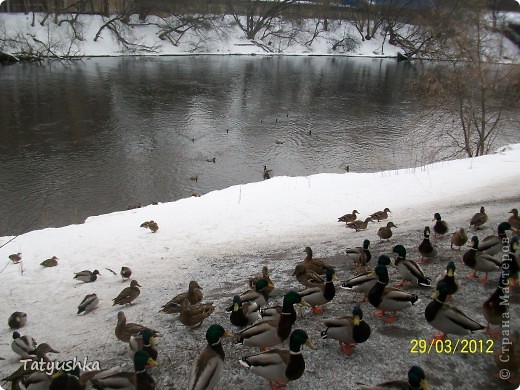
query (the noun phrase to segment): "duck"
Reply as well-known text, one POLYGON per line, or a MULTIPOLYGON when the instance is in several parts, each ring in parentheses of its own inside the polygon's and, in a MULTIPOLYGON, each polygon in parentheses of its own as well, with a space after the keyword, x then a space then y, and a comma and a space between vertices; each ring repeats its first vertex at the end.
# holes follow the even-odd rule
POLYGON ((353 229, 357 232, 362 230, 366 230, 368 226, 368 223, 373 221, 371 217, 367 217, 364 221, 358 220, 356 220, 352 222, 348 222, 346 225, 346 227, 353 229))
POLYGON ((450 261, 447 266, 445 271, 437 278, 436 283, 436 287, 441 281, 445 284, 447 291, 447 299, 448 301, 452 299, 451 296, 457 292, 460 287, 455 278, 455 274, 456 268, 454 261, 450 261))
POLYGON ((406 281, 418 286, 427 287, 431 287, 431 279, 425 275, 423 270, 418 263, 412 260, 406 259, 406 248, 402 245, 397 245, 393 247, 393 252, 397 254, 395 261, 395 265, 398 271, 402 278, 401 282, 395 285, 397 287, 403 286, 406 281))
POLYGON ((93 282, 97 280, 97 275, 100 275, 99 271, 97 270, 92 271, 92 272, 88 270, 84 270, 76 273, 73 279, 76 279, 85 283, 89 283, 93 282))
MULTIPOLYGON (((356 274, 355 276, 349 279, 345 282, 341 284, 340 288, 353 292, 358 293, 362 293, 365 295, 362 302, 365 302, 368 298, 368 294, 372 288, 377 282, 378 278, 376 274, 373 270, 368 270, 361 273, 356 274)), ((391 262, 388 256, 379 257, 378 264, 382 264, 386 266, 391 265, 391 262)))
POLYGON ((469 317, 456 307, 445 302, 448 294, 446 283, 440 282, 437 286, 435 291, 432 296, 432 301, 426 307, 424 313, 426 321, 434 328, 442 332, 435 335, 432 342, 446 339, 448 334, 463 336, 471 334, 485 329, 485 327, 469 317))
POLYGON ((9 328, 14 329, 18 329, 24 326, 27 322, 27 314, 24 312, 16 311, 11 314, 8 319, 8 324, 9 328))
POLYGON ((472 236, 470 243, 470 249, 465 252, 462 259, 463 259, 464 264, 474 270, 473 274, 466 275, 471 279, 477 278, 477 272, 485 272, 485 277, 478 280, 479 283, 484 284, 487 282, 488 274, 490 272, 497 272, 501 271, 501 261, 490 255, 479 250, 479 241, 477 236, 472 236))
POLYGON ((118 305, 131 305, 134 300, 140 295, 140 291, 139 287, 143 287, 135 279, 131 281, 130 286, 122 290, 117 297, 113 299, 113 306, 118 305))
POLYGON ((504 347, 496 348, 493 357, 495 365, 499 370, 499 372, 507 372, 511 374, 510 378, 508 380, 511 384, 516 385, 518 384, 518 374, 520 370, 520 333, 518 330, 514 330, 511 335, 507 340, 510 344, 504 347), (508 371, 501 371, 506 370, 508 371))
POLYGON ((55 256, 50 257, 52 258, 47 259, 40 263, 41 266, 46 267, 54 267, 58 265, 58 261, 59 259, 55 256))
POLYGON ((80 381, 80 371, 79 367, 75 366, 73 360, 70 360, 63 363, 63 368, 59 370, 52 375, 52 379, 48 390, 82 390, 86 388, 80 381))
POLYGON ((218 383, 222 375, 224 368, 225 353, 220 340, 224 337, 232 337, 232 334, 226 331, 221 325, 213 324, 208 329, 206 333, 206 339, 208 344, 204 350, 200 353, 194 361, 191 368, 188 380, 188 389, 193 390, 214 389, 218 383))
POLYGON ((91 294, 89 294, 84 297, 82 301, 78 307, 78 311, 77 314, 86 314, 93 310, 97 307, 99 303, 99 299, 95 293, 91 294))
POLYGON ((127 371, 117 372, 112 375, 95 377, 91 378, 90 381, 94 389, 134 389, 151 390, 156 389, 156 384, 154 378, 148 373, 147 368, 154 367, 157 363, 149 355, 146 351, 142 350, 136 352, 133 359, 134 365, 134 371, 127 371))
POLYGON ((252 346, 264 349, 278 345, 287 339, 291 333, 291 329, 296 319, 296 314, 293 305, 302 302, 302 297, 294 291, 290 291, 284 296, 282 313, 278 320, 267 320, 258 322, 239 331, 236 335, 236 345, 252 346))
POLYGON ((130 337, 128 348, 128 354, 132 359, 137 351, 141 350, 145 350, 149 354, 152 359, 156 361, 158 356, 158 352, 155 347, 157 340, 153 333, 150 329, 145 329, 130 337))
POLYGON ((453 251, 453 246, 458 246, 459 251, 460 250, 462 246, 466 244, 468 240, 468 236, 464 228, 460 227, 459 229, 452 233, 450 247, 453 251))
POLYGON ((181 305, 184 300, 188 299, 191 305, 193 305, 201 302, 203 298, 203 293, 202 288, 197 281, 191 280, 188 286, 188 291, 178 294, 164 305, 162 307, 161 311, 165 313, 170 314, 180 313, 181 309, 181 305))
POLYGON ((395 380, 389 381, 376 385, 371 386, 359 382, 355 384, 361 385, 359 389, 368 390, 386 389, 401 390, 430 390, 429 384, 426 379, 426 376, 422 368, 418 366, 412 366, 408 372, 408 381, 400 380, 395 380))
POLYGON ((493 256, 499 254, 502 250, 503 242, 508 239, 506 232, 511 230, 511 225, 507 222, 503 222, 498 225, 497 230, 497 235, 491 235, 484 238, 479 244, 479 250, 485 253, 493 256))
POLYGON ((500 332, 492 332, 490 326, 491 325, 501 325, 504 318, 509 315, 509 307, 507 303, 509 292, 508 281, 507 276, 502 272, 497 287, 490 297, 483 303, 482 308, 483 315, 487 322, 487 326, 483 333, 488 334, 494 339, 498 339, 500 332))
POLYGON ((480 210, 478 213, 474 214, 470 221, 470 227, 472 226, 477 230, 488 221, 488 217, 485 211, 485 209, 483 205, 481 208, 480 206, 480 210))
POLYGON ((256 283, 259 279, 264 279, 268 282, 268 286, 266 288, 266 292, 269 296, 274 289, 274 285, 270 277, 269 269, 265 264, 262 268, 262 272, 261 276, 255 276, 250 278, 249 281, 249 288, 251 289, 255 289, 256 283))
POLYGON ((31 359, 31 355, 35 355, 35 351, 37 346, 37 343, 34 338, 28 335, 21 336, 19 332, 14 331, 12 336, 13 340, 11 344, 11 348, 15 353, 19 355, 21 359, 31 359))
POLYGON ((261 318, 258 304, 253 302, 242 303, 239 295, 235 295, 233 298, 233 310, 230 315, 230 321, 233 325, 241 328, 254 323, 261 318))
POLYGON ((359 213, 356 209, 354 209, 351 214, 346 214, 338 218, 338 222, 344 222, 346 223, 355 221, 357 218, 356 214, 360 214, 359 213))
POLYGON ((216 306, 211 303, 198 303, 194 305, 190 304, 189 300, 185 299, 181 304, 181 310, 178 317, 179 321, 184 325, 190 328, 197 328, 201 326, 204 320, 210 316, 215 310, 216 306))
POLYGON ((433 227, 434 233, 434 238, 438 238, 440 236, 444 236, 448 231, 448 225, 446 221, 442 220, 440 213, 435 213, 433 219, 431 220, 436 222, 435 223, 433 227))
POLYGON ((290 291, 284 295, 284 296, 282 305, 272 306, 260 309, 260 316, 262 320, 279 320, 282 314, 282 312, 289 313, 289 317, 292 326, 294 324, 297 318, 296 312, 294 309, 294 304, 297 304, 301 306, 310 306, 306 301, 299 296, 297 292, 293 291, 290 291), (297 294, 298 296, 294 295, 297 294))
POLYGON ((130 342, 130 337, 138 335, 142 331, 146 329, 150 329, 154 337, 158 337, 159 334, 160 333, 152 329, 136 323, 128 323, 125 315, 123 311, 118 311, 117 324, 115 330, 115 334, 118 339, 126 343, 130 342))
POLYGON ((385 318, 385 323, 392 323, 395 321, 398 311, 405 309, 419 302, 419 297, 416 295, 397 288, 387 286, 389 281, 387 266, 379 264, 374 270, 378 277, 378 281, 370 291, 368 294, 368 300, 370 304, 379 310, 374 313, 375 316, 384 316, 386 311, 392 311, 393 315, 389 317, 385 318))
POLYGON ((371 331, 370 325, 363 320, 363 313, 359 303, 353 307, 352 316, 347 316, 336 318, 329 318, 322 321, 327 328, 321 332, 321 338, 324 339, 330 338, 331 339, 338 340, 342 353, 348 356, 352 354, 357 344, 365 342, 370 337, 371 331))
POLYGON ((132 271, 129 267, 125 266, 122 266, 120 272, 121 277, 123 282, 127 280, 131 277, 132 273, 132 271))
MULTIPOLYGON (((260 308, 265 305, 269 298, 268 292, 267 292, 270 286, 268 281, 264 279, 259 279, 256 284, 254 289, 250 289, 240 294, 239 295, 242 303, 247 302, 253 302, 257 303, 260 308)), ((233 304, 226 309, 226 313, 231 313, 233 309, 233 304)))
POLYGON ((192 182, 193 181, 198 182, 198 175, 194 175, 189 178, 192 182))
POLYGON ((349 248, 346 249, 346 254, 349 259, 353 260, 355 267, 362 267, 366 266, 371 259, 371 253, 369 249, 370 245, 370 241, 367 239, 365 239, 361 247, 349 248))
POLYGON ((437 247, 431 243, 430 238, 430 228, 426 225, 423 232, 424 237, 418 248, 419 252, 421 255, 421 259, 418 263, 423 263, 427 259, 433 260, 433 258, 437 255, 438 251, 437 247))
POLYGON ((335 289, 333 281, 337 279, 334 269, 330 268, 326 272, 326 281, 324 285, 316 287, 308 288, 302 291, 298 292, 299 296, 307 302, 312 307, 312 311, 316 314, 322 314, 324 310, 318 306, 325 304, 329 302, 334 298, 335 294, 335 289))
POLYGON ((387 240, 391 238, 393 234, 393 233, 391 229, 392 227, 397 228, 397 226, 392 222, 388 222, 386 226, 387 227, 380 227, 377 232, 377 234, 380 238, 380 240, 387 239, 387 240))
POLYGON ((323 260, 319 259, 313 257, 313 252, 311 247, 307 246, 304 251, 306 254, 306 256, 301 264, 303 264, 307 269, 316 273, 319 275, 323 275, 326 274, 326 271, 331 268, 330 265, 326 264, 323 260))
POLYGON ((507 222, 508 222, 513 229, 520 230, 520 219, 518 211, 518 209, 514 208, 510 211, 508 212, 512 214, 513 215, 509 217, 507 222))
POLYGON ((22 254, 21 252, 17 252, 19 253, 12 254, 8 256, 11 261, 15 264, 18 264, 22 259, 22 254))
POLYGON ((271 174, 272 170, 268 169, 267 168, 264 164, 263 175, 264 180, 270 179, 271 178, 271 174))
POLYGON ((152 233, 156 233, 159 229, 158 223, 153 220, 149 220, 151 221, 146 221, 141 224, 140 227, 144 228, 148 228, 152 233))
POLYGON ((321 286, 325 284, 325 280, 319 275, 315 272, 307 269, 303 264, 297 264, 292 275, 295 276, 298 281, 304 286, 310 288, 317 287, 321 286))
POLYGON ((239 362, 243 367, 247 368, 253 373, 266 379, 270 382, 271 389, 278 388, 283 388, 288 382, 296 380, 303 375, 305 368, 305 364, 301 349, 302 345, 307 345, 311 349, 315 350, 316 348, 313 344, 304 330, 296 329, 291 333, 289 341, 289 350, 283 349, 275 349, 240 358, 239 362))
POLYGON ((383 220, 388 218, 388 213, 391 213, 390 209, 385 207, 383 211, 376 211, 375 213, 371 214, 370 215, 370 216, 372 220, 377 220, 379 223, 382 219, 383 220))

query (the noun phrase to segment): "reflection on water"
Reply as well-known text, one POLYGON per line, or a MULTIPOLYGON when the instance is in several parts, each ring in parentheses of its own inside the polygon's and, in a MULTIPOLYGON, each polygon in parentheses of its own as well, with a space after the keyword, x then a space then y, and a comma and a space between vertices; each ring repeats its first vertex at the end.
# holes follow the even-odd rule
POLYGON ((267 165, 275 175, 300 176, 323 172, 344 172, 347 164, 351 171, 372 171, 420 165, 430 158, 426 147, 409 135, 411 129, 423 128, 427 132, 428 122, 417 122, 422 102, 402 89, 408 79, 416 70, 414 65, 391 60, 323 57, 274 57, 188 56, 182 57, 109 58, 87 60, 74 64, 17 65, 0 69, 0 163, 0 235, 14 234, 43 227, 83 222, 88 216, 126 209, 129 204, 165 202, 238 184, 262 180, 263 165, 267 165), (188 178, 198 175, 197 183, 188 178))

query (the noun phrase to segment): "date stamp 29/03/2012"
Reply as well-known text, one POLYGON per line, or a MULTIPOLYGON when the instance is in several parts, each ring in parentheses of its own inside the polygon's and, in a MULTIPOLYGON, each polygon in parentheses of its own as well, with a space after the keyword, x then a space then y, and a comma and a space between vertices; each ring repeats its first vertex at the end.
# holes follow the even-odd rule
POLYGON ((410 342, 410 353, 417 354, 483 354, 492 354, 493 352, 494 340, 489 339, 487 340, 463 339, 451 340, 450 339, 438 340, 412 339, 410 342))

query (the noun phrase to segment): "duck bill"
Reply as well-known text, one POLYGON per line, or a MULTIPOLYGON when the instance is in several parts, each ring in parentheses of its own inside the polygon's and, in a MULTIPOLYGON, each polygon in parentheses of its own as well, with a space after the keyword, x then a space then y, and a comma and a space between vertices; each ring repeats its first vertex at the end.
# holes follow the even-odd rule
POLYGON ((433 292, 431 298, 433 299, 437 299, 439 295, 439 291, 437 290, 433 292))
POLYGON ((151 346, 156 346, 157 344, 157 338, 155 337, 151 337, 149 340, 150 347, 151 346))
POLYGON ((424 379, 423 378, 420 382, 421 389, 426 390, 430 390, 430 388, 428 382, 424 379))
POLYGON ((224 336, 225 337, 234 337, 234 335, 229 332, 225 331, 224 336))
POLYGON ((149 368, 153 367, 157 365, 157 361, 151 358, 149 358, 146 363, 146 367, 149 368))
POLYGON ((334 281, 337 281, 338 279, 335 273, 334 273, 332 277, 333 282, 334 281))
POLYGON ((311 341, 310 339, 307 339, 305 343, 305 345, 306 345, 311 349, 315 350, 317 349, 311 341))
POLYGON ((299 304, 298 302, 298 305, 305 306, 311 306, 310 304, 303 299, 302 298, 299 304))

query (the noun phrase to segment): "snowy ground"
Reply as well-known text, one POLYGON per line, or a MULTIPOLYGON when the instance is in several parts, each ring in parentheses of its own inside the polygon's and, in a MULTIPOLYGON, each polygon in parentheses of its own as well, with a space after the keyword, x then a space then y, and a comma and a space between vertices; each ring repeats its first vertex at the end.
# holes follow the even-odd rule
MULTIPOLYGON (((471 216, 484 204, 491 220, 478 234, 479 239, 496 232, 496 225, 510 216, 509 211, 520 206, 520 143, 489 156, 438 163, 421 168, 365 174, 323 174, 306 177, 275 177, 267 181, 232 187, 194 198, 89 218, 84 224, 30 232, 15 238, 0 249, 0 258, 6 263, 0 270, 0 294, 4 297, 0 312, 4 326, 0 336, 0 377, 4 377, 18 368, 17 358, 10 348, 12 331, 7 327, 7 318, 14 311, 27 312, 29 321, 20 333, 32 335, 38 342, 47 342, 61 353, 52 356, 61 361, 73 358, 98 360, 103 368, 119 365, 130 367, 125 345, 114 336, 117 312, 122 308, 111 306, 111 300, 128 284, 105 269, 119 270, 122 265, 131 267, 135 278, 143 287, 134 305, 124 308, 128 321, 145 324, 163 332, 159 347, 159 366, 151 371, 161 389, 185 389, 192 360, 205 345, 204 333, 210 324, 219 323, 230 331, 235 331, 224 311, 235 293, 244 291, 249 277, 260 272, 263 265, 269 265, 276 288, 268 304, 280 304, 284 291, 304 289, 291 275, 296 263, 304 258, 304 246, 312 246, 316 257, 324 258, 335 266, 341 281, 353 275, 353 265, 345 260, 344 248, 360 245, 365 237, 371 240, 373 257, 391 253, 392 246, 401 243, 407 247, 410 258, 417 259, 423 226, 430 225, 434 212, 440 212, 452 231, 459 226, 467 227, 471 216), (197 280, 204 289, 205 301, 213 301, 220 308, 199 329, 188 330, 172 316, 157 312, 163 304, 186 288, 190 280, 197 280), (390 219, 398 226, 390 242, 379 242, 376 232, 382 223, 371 224, 366 232, 355 233, 336 221, 338 217, 357 208, 363 217, 386 206, 393 210, 390 219), (77 307, 84 295, 96 292, 101 302, 95 311, 84 316, 76 316, 77 307), (88 284, 73 281, 73 273, 85 269, 97 269, 102 273, 96 282, 88 284), (159 223, 159 231, 155 234, 138 226, 151 218, 159 223), (57 268, 42 268, 39 263, 54 255, 60 259, 57 268), (9 254, 21 252, 23 269, 7 260, 9 254)), ((409 367, 416 363, 423 367, 432 388, 445 389, 518 388, 498 378, 491 354, 412 354, 412 339, 430 339, 435 331, 425 320, 423 312, 432 293, 429 289, 405 287, 421 296, 421 303, 398 314, 395 324, 387 325, 372 315, 374 309, 368 302, 362 305, 366 321, 372 326, 372 336, 350 357, 343 356, 334 340, 321 340, 322 318, 351 314, 353 305, 363 297, 339 289, 323 316, 308 313, 292 327, 305 329, 318 349, 314 351, 304 348, 306 370, 302 378, 287 387, 294 389, 356 388, 355 382, 375 383, 394 378, 405 379, 409 367)), ((471 271, 460 261, 461 251, 451 251, 447 237, 437 241, 441 253, 433 263, 424 265, 427 274, 434 279, 451 259, 457 263, 461 291, 455 295, 453 303, 469 315, 485 325, 481 305, 495 289, 498 278, 495 273, 485 287, 464 277, 471 271)), ((239 365, 238 358, 257 351, 247 347, 236 347, 227 339, 223 344, 227 355, 221 388, 244 389, 267 388, 267 383, 239 365)), ((520 315, 518 291, 510 296, 512 327, 518 329, 520 315)), ((395 271, 391 269, 391 283, 398 281, 395 271)), ((486 340, 480 333, 467 339, 486 340)), ((5 244, 11 237, 2 237, 0 245, 5 244)), ((497 339, 495 349, 501 346, 497 339)))

